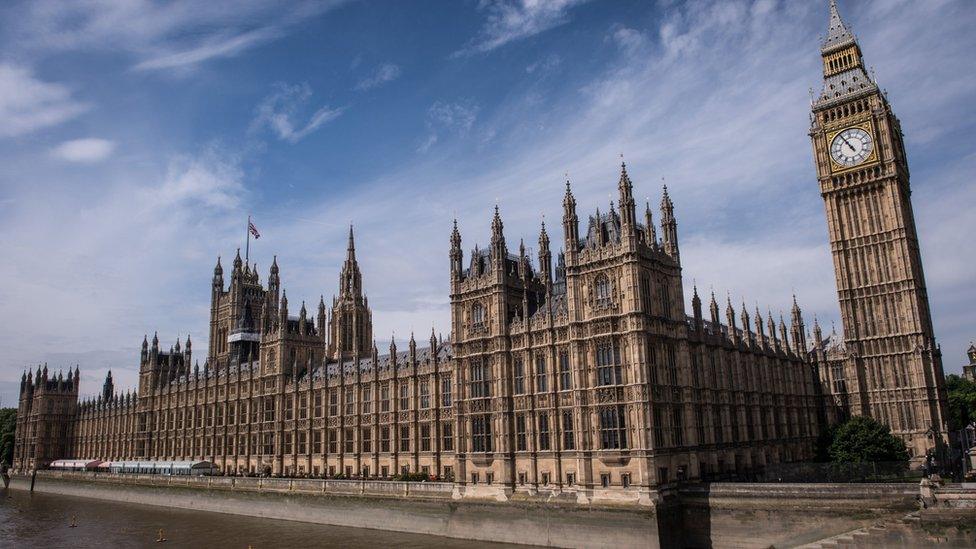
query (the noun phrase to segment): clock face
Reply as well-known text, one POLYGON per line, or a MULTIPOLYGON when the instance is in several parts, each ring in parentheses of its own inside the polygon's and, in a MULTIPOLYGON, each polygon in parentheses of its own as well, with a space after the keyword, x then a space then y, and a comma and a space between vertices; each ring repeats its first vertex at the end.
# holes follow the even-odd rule
POLYGON ((866 131, 860 128, 849 128, 842 131, 835 136, 831 144, 830 153, 833 160, 838 164, 847 167, 851 167, 860 164, 871 154, 874 145, 870 134, 866 131))

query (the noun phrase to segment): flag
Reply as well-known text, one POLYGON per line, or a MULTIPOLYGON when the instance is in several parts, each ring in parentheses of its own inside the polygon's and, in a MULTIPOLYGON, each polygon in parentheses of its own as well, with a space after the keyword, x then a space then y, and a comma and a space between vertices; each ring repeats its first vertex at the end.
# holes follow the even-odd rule
POLYGON ((253 222, 249 221, 248 222, 248 228, 249 232, 253 235, 255 239, 259 239, 260 238, 260 234, 257 229, 253 222))

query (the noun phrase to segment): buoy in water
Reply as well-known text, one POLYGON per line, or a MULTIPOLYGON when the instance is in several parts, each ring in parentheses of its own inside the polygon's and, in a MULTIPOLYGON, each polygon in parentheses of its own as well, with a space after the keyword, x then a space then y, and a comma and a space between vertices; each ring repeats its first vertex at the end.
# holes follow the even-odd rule
POLYGON ((163 530, 159 528, 158 532, 158 536, 156 542, 163 542, 167 541, 163 534, 163 530))

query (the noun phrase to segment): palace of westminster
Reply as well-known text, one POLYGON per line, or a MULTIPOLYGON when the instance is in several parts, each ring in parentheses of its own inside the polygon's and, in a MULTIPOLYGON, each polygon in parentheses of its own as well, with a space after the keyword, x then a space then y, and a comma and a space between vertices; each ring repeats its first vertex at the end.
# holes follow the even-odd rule
POLYGON ((451 328, 449 340, 435 338, 378 351, 351 228, 337 296, 312 313, 287 299, 275 261, 264 285, 238 252, 227 279, 219 259, 212 277, 209 347, 202 368, 194 360, 190 338, 163 349, 156 337, 142 342, 137 392, 116 393, 110 373, 99 397, 79 402, 79 369, 55 376, 44 368, 22 376, 13 466, 20 471, 43 467, 58 457, 110 460, 207 460, 223 473, 380 478, 419 472, 454 481, 464 493, 486 495, 545 490, 579 492, 582 496, 645 499, 654 490, 671 482, 760 469, 767 465, 813 459, 815 440, 826 426, 853 415, 868 415, 888 424, 916 459, 946 442, 944 374, 932 326, 910 195, 909 172, 900 125, 884 94, 865 71, 860 46, 830 1, 829 31, 822 44, 824 90, 813 103, 810 132, 820 188, 825 204, 843 326, 843 339, 814 327, 809 341, 800 307, 793 301, 789 322, 693 292, 690 315, 685 309, 676 217, 666 187, 660 205, 660 227, 656 227, 649 207, 639 214, 626 166, 619 172, 617 208, 580 218, 568 182, 563 202, 562 249, 554 258, 545 224, 538 237, 538 258, 509 247, 496 206, 489 245, 465 255, 456 222, 450 236, 451 328))

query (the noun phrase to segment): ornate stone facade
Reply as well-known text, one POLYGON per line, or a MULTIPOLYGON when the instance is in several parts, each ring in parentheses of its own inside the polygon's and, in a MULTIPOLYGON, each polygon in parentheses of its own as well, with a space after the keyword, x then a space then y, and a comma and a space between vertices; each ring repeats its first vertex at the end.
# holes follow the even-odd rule
MULTIPOLYGON (((827 92, 815 107, 813 136, 827 209, 847 338, 824 338, 815 324, 812 351, 799 305, 793 300, 789 323, 725 303, 724 316, 713 294, 705 310, 695 287, 691 314, 686 313, 676 217, 666 187, 660 203, 660 239, 648 204, 639 220, 630 177, 623 164, 617 181, 617 203, 580 221, 568 181, 563 202, 563 251, 553 255, 545 225, 538 235, 538 258, 530 258, 521 242, 515 254, 509 251, 500 212, 495 208, 489 245, 465 255, 456 221, 450 237, 451 341, 432 336, 424 349, 411 336, 406 351, 377 352, 352 231, 331 308, 321 299, 314 320, 304 304, 292 316, 275 257, 265 287, 255 267, 235 258, 227 286, 219 258, 213 274, 209 349, 202 368, 193 362, 190 338, 164 351, 157 337, 142 342, 138 391, 116 395, 109 382, 99 397, 78 403, 78 372, 52 382, 45 371, 23 378, 15 457, 18 470, 44 466, 55 458, 210 460, 224 473, 380 477, 419 472, 454 480, 464 494, 503 497, 517 491, 571 493, 581 502, 594 498, 650 500, 655 489, 673 482, 753 470, 768 464, 808 460, 824 423, 854 412, 875 415, 912 439, 927 422, 941 420, 941 368, 931 329, 907 192, 907 176, 897 123, 881 93, 864 77, 865 86, 840 97, 827 92), (854 123, 870 129, 882 147, 854 169, 840 171, 829 159, 832 135, 854 123), (906 402, 916 418, 909 424, 893 415, 906 402), (890 311, 897 311, 898 333, 892 332, 890 311)), ((837 76, 833 63, 860 63, 856 43, 835 39, 833 30, 824 51, 828 80, 837 76)))
POLYGON ((914 457, 922 457, 927 450, 946 441, 948 435, 943 410, 945 394, 941 354, 934 335, 910 195, 909 171, 900 124, 884 94, 865 70, 860 45, 839 15, 835 0, 831 0, 829 30, 821 49, 824 71, 824 89, 813 105, 810 131, 821 192, 824 199, 844 331, 844 342, 831 341, 831 348, 819 344, 813 355, 835 416, 868 415, 887 423, 896 435, 902 436, 914 457))

